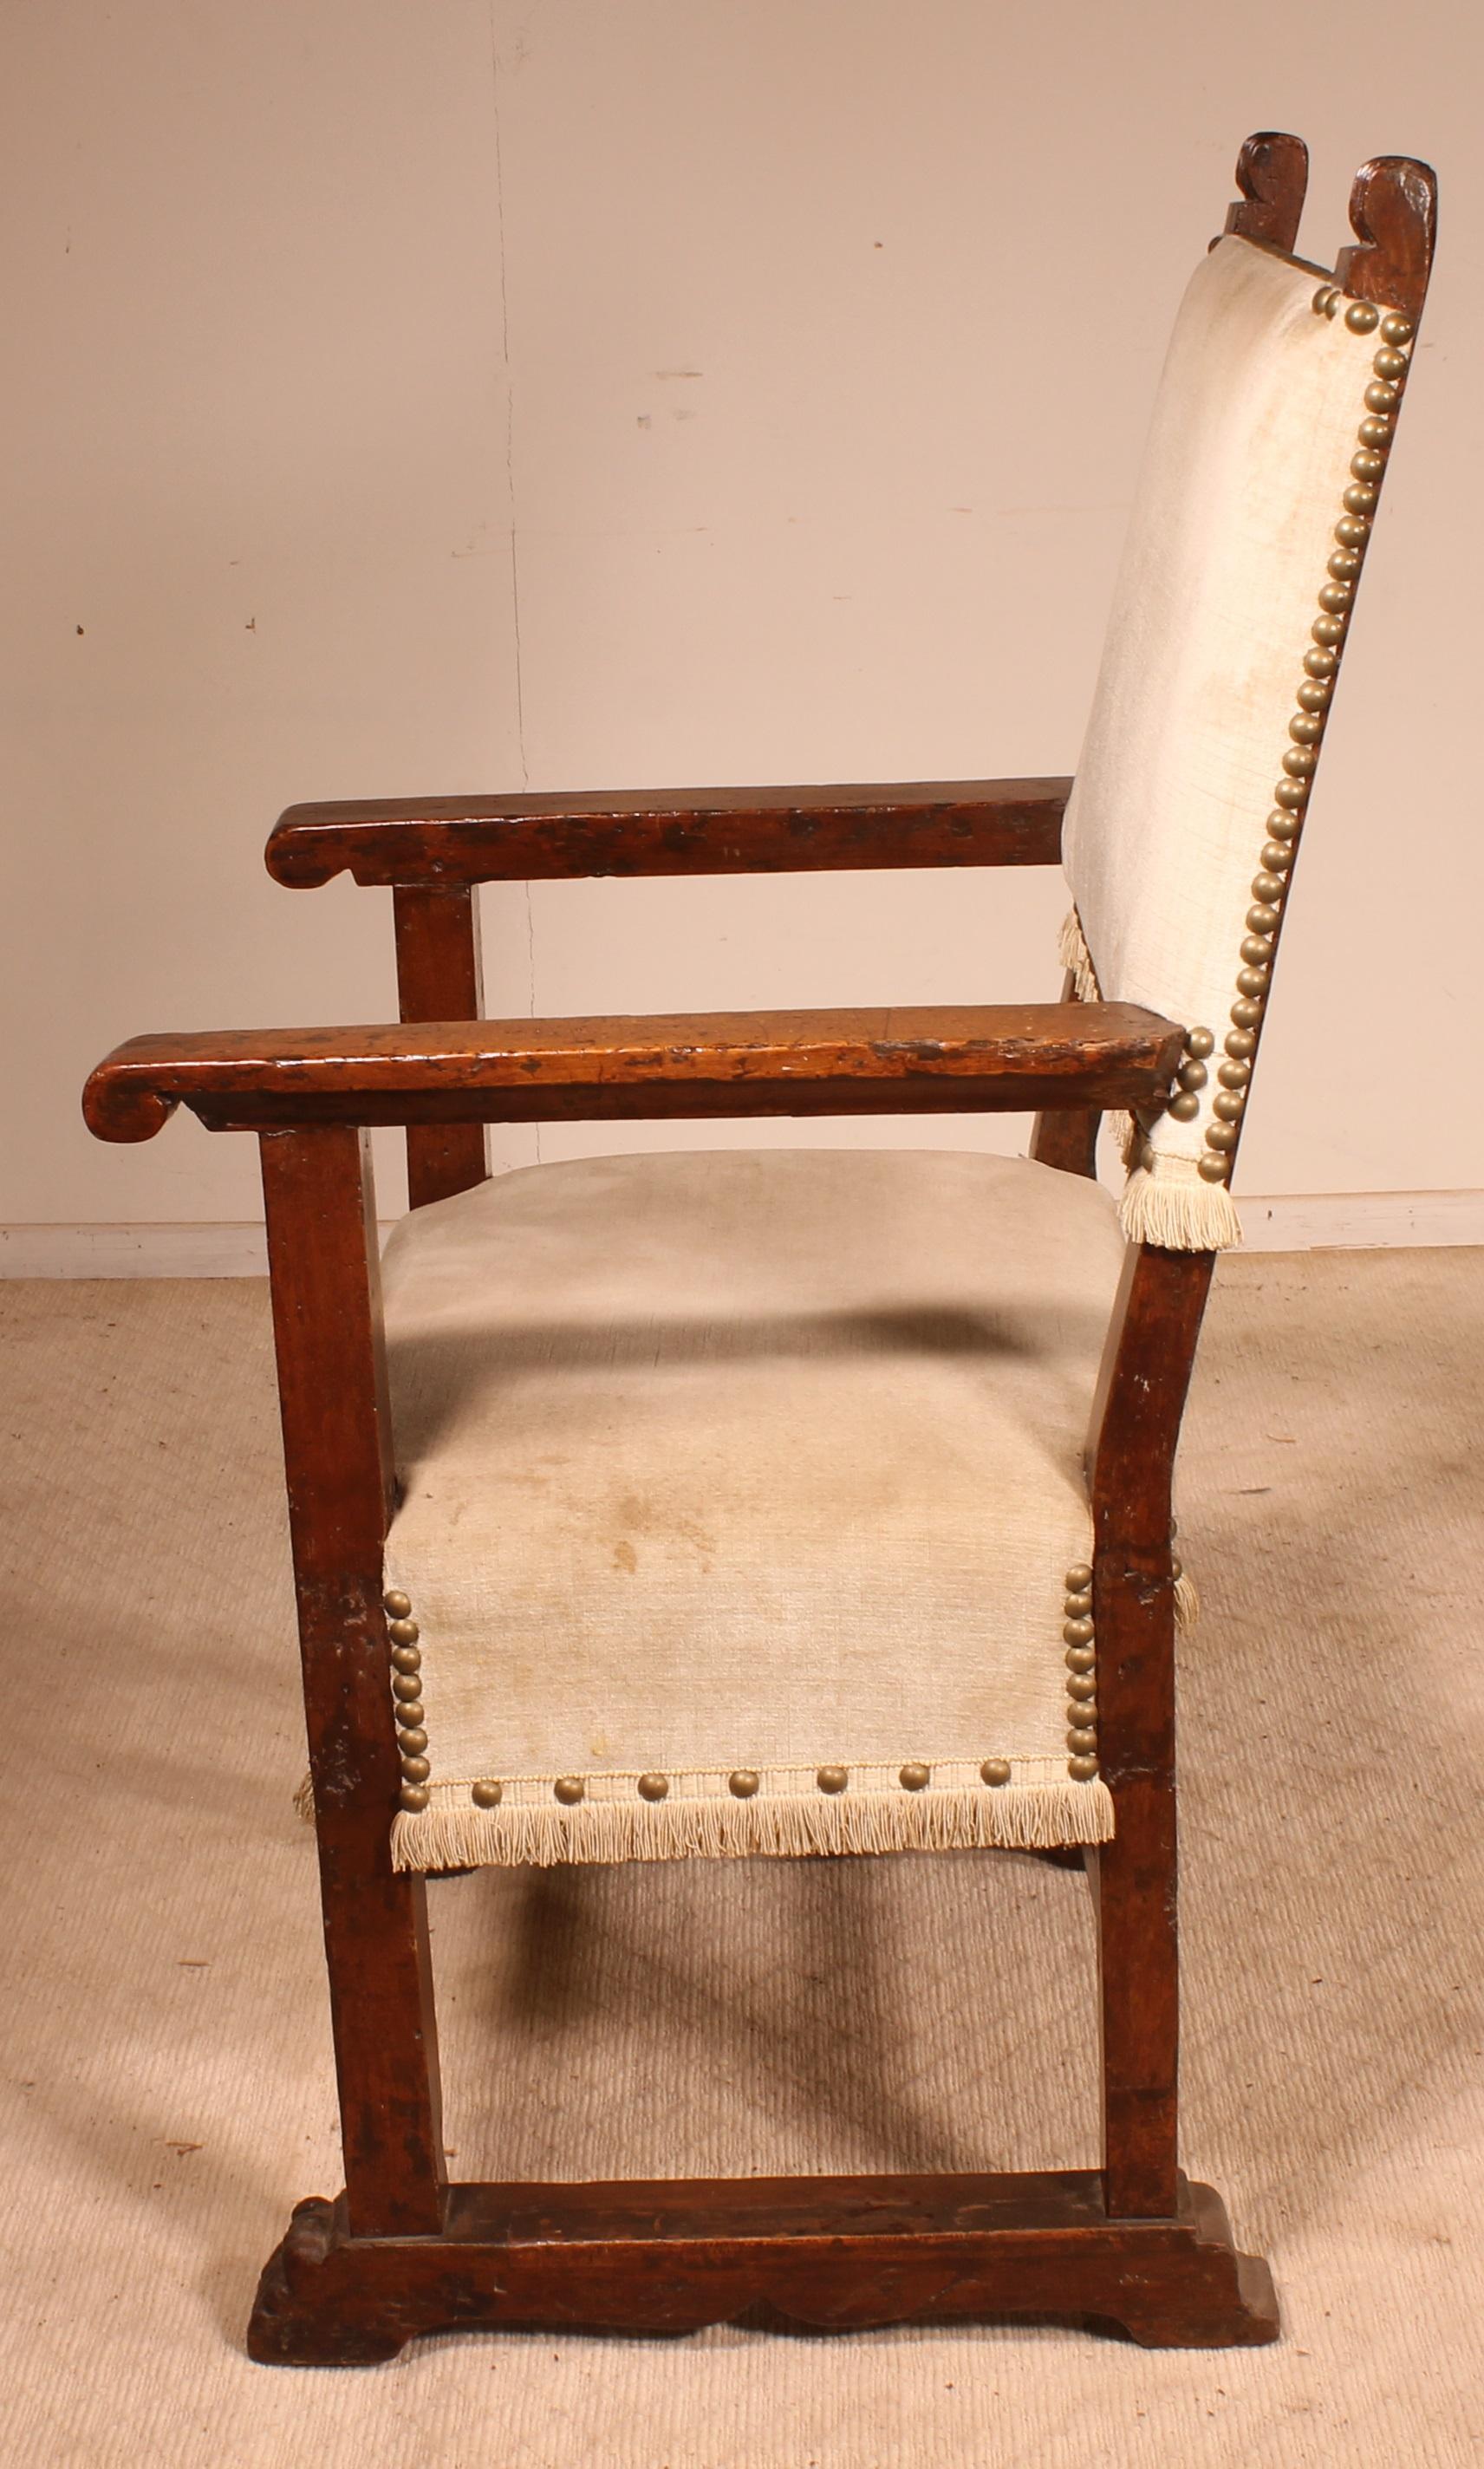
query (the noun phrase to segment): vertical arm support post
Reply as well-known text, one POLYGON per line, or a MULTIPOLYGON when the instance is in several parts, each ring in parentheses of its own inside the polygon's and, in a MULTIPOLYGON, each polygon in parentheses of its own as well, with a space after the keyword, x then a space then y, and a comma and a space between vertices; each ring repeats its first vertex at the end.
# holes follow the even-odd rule
POLYGON ((354 1126, 261 1135, 273 1319, 351 2234, 434 2235, 442 2228, 444 2182, 435 2027, 424 1880, 392 1872, 388 1843, 401 1783, 381 1570, 393 1485, 369 1142, 354 1126))
MULTIPOLYGON (((1038 1113, 1033 1119, 1030 1150, 1032 1160, 1054 1168, 1095 1180, 1097 1172, 1097 1144, 1101 1117, 1101 1110, 1067 1109, 1038 1113)), ((1073 1004, 1078 1000, 1075 976, 1070 970, 1065 975, 1061 997, 1062 1003, 1073 1004)))
POLYGON ((1116 1834, 1097 1855, 1094 1879, 1099 1923, 1105 2203, 1112 2217, 1167 2217, 1176 2209, 1178 1980, 1174 1742, 1174 1634, 1171 1525, 1171 1476, 1185 1397, 1214 1264, 1212 1253, 1179 1253, 1131 1245, 1110 1327, 1092 1427, 1092 1486, 1100 1759, 1116 1809, 1116 1834))
MULTIPOLYGON (((483 1017, 483 989, 477 889, 476 886, 395 886, 393 899, 400 1016, 401 1022, 472 1020, 483 1017)), ((406 1137, 409 1205, 414 1208, 451 1196, 482 1182, 488 1175, 486 1128, 479 1122, 408 1127, 406 1137)))

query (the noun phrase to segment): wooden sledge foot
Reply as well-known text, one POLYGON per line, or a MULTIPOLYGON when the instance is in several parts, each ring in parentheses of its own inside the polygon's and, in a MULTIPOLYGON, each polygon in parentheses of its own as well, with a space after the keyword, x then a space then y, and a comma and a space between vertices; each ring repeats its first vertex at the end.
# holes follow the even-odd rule
POLYGON ((1220 2198, 1181 2179, 1177 2214, 1167 2220, 1108 2220, 1098 2172, 979 2176, 466 2185, 450 2188, 443 2234, 419 2238, 356 2238, 347 2233, 343 2202, 304 2202, 263 2275, 248 2331, 248 2353, 261 2364, 363 2365, 390 2359, 415 2335, 460 2328, 584 2329, 660 2334, 690 2331, 761 2308, 789 2325, 844 2331, 909 2320, 1050 2316, 1118 2327, 1147 2346, 1252 2346, 1277 2338, 1278 2310, 1266 2263, 1236 2252, 1220 2198))

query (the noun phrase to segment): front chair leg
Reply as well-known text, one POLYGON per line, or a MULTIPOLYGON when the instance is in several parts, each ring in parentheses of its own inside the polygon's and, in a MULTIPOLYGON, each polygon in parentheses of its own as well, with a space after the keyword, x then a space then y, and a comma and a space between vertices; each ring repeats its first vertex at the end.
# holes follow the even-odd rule
POLYGON ((345 2164, 347 2226, 354 2236, 436 2235, 444 2222, 445 2192, 433 2000, 423 1881, 392 1872, 388 1838, 401 1783, 388 1639, 382 1601, 382 1548, 393 1488, 369 1145, 351 1126, 265 1134, 262 1148, 273 1315, 345 2164))
POLYGON ((1089 1864, 1098 1922, 1104 2193, 1107 2211, 1114 2218, 1171 2217, 1177 2208, 1177 2146, 1178 1981, 1175 1808, 1173 1790, 1161 1780, 1139 1778, 1115 1787, 1116 1833, 1089 1864))

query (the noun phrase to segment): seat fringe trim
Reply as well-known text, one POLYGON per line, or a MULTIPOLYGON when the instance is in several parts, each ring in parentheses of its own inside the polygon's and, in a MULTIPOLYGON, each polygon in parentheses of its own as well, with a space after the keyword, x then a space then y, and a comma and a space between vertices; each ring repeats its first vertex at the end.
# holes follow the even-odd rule
POLYGON ((678 1798, 662 1802, 594 1800, 569 1807, 513 1804, 484 1811, 471 1805, 466 1786, 445 1786, 425 1811, 398 1812, 391 1827, 391 1865, 404 1873, 483 1865, 506 1867, 761 1856, 796 1857, 980 1848, 1036 1850, 1108 1840, 1114 1833, 1114 1804, 1106 1786, 1098 1778, 964 1788, 771 1795, 742 1801, 729 1796, 678 1798))
POLYGON ((1195 1581, 1184 1568, 1173 1583, 1173 1611, 1176 1627, 1184 1634, 1189 1634, 1196 1627, 1200 1614, 1200 1600, 1195 1581))

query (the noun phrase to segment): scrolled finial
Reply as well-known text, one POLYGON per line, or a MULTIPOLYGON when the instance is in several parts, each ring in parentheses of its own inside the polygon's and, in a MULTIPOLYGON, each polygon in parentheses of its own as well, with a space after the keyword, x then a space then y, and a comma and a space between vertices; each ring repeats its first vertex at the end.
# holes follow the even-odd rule
POLYGON ((1227 211, 1225 233, 1275 247, 1290 254, 1294 251, 1307 188, 1309 155, 1304 140, 1288 132, 1264 131, 1252 134, 1243 142, 1236 167, 1236 181, 1241 196, 1227 211))
POLYGON ((1381 155, 1361 166, 1353 183, 1349 213, 1357 242, 1339 251, 1334 278, 1346 294, 1418 317, 1426 300, 1436 239, 1437 177, 1429 166, 1413 158, 1381 155))

